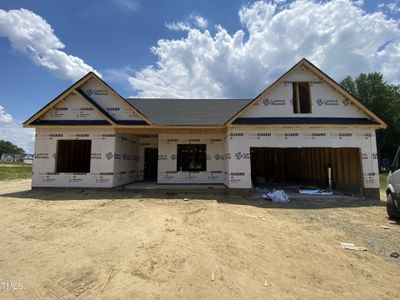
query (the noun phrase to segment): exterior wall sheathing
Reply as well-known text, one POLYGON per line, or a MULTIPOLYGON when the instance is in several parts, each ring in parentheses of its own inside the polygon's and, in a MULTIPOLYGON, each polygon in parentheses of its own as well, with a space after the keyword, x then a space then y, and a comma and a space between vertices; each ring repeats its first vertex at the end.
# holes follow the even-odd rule
POLYGON ((366 129, 321 129, 298 129, 294 128, 278 129, 254 128, 230 128, 228 131, 228 141, 227 146, 230 158, 228 166, 229 178, 228 188, 248 189, 252 187, 251 178, 250 153, 250 147, 300 148, 303 147, 326 147, 339 148, 344 147, 359 148, 361 151, 363 184, 363 189, 375 189, 379 188, 379 177, 377 157, 375 131, 366 129))
POLYGON ((240 117, 252 118, 267 117, 289 117, 293 118, 316 117, 354 118, 364 118, 367 116, 350 101, 336 90, 315 75, 301 67, 297 67, 281 81, 267 94, 252 103, 248 110, 240 117), (310 86, 311 114, 293 113, 293 97, 292 82, 309 82, 310 86))
POLYGON ((83 128, 79 129, 41 129, 36 129, 35 150, 32 179, 32 187, 113 187, 114 183, 114 169, 115 135, 113 130, 101 129, 87 129, 83 128), (56 173, 57 140, 92 140, 90 168, 90 173, 56 173))
POLYGON ((138 138, 132 135, 116 134, 115 137, 115 150, 112 159, 114 163, 114 175, 113 186, 118 186, 132 182, 137 181, 138 179, 138 165, 139 161, 138 150, 138 138))
POLYGON ((177 183, 186 184, 222 184, 225 182, 224 155, 224 134, 197 134, 160 134, 158 144, 159 149, 158 152, 159 156, 158 165, 158 183, 165 184, 173 184, 177 183), (206 144, 207 150, 207 169, 203 172, 183 172, 177 170, 177 144, 206 144))

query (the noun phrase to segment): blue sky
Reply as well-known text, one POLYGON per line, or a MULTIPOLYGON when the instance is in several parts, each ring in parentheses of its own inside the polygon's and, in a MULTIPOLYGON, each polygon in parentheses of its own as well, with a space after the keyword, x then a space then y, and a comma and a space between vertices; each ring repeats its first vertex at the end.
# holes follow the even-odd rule
POLYGON ((0 6, 0 139, 8 139, 32 153, 33 131, 19 128, 21 123, 88 71, 94 70, 123 96, 208 98, 213 97, 254 97, 273 80, 300 59, 306 57, 338 81, 347 75, 356 75, 362 72, 381 71, 389 82, 398 83, 400 76, 398 65, 400 56, 399 25, 400 0, 388 1, 354 1, 348 0, 316 1, 306 0, 293 2, 281 0, 272 1, 198 0, 132 0, 62 1, 42 0, 30 1, 2 0, 0 6))

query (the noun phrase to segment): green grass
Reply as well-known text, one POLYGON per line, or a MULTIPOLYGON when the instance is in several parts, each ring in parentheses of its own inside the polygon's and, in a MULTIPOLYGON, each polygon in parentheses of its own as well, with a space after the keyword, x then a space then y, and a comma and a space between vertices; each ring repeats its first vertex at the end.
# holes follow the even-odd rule
POLYGON ((0 166, 0 179, 1 181, 5 180, 20 179, 26 179, 31 178, 32 174, 32 165, 25 164, 21 163, 1 163, 0 166))

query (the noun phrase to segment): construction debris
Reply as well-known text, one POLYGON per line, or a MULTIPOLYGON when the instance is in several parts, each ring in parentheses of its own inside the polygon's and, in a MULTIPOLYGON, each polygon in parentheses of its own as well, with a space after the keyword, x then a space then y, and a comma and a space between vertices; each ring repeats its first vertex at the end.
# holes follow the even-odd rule
POLYGON ((266 287, 272 286, 271 285, 267 279, 265 279, 264 284, 265 288, 266 287))
POLYGON ((111 267, 104 283, 100 292, 101 293, 102 293, 105 287, 108 282, 113 269, 111 268, 113 267, 111 267))
POLYGON ((211 272, 209 276, 211 281, 215 281, 216 278, 214 273, 212 271, 212 274, 211 272))
POLYGON ((318 195, 333 195, 333 192, 329 190, 325 190, 316 188, 300 188, 299 191, 300 194, 318 195))
POLYGON ((343 243, 342 241, 341 246, 344 249, 358 251, 367 251, 367 248, 363 247, 357 246, 351 243, 343 243))
POLYGON ((267 193, 262 195, 263 198, 266 199, 272 200, 274 202, 286 203, 290 201, 288 195, 282 190, 275 190, 277 191, 267 193))

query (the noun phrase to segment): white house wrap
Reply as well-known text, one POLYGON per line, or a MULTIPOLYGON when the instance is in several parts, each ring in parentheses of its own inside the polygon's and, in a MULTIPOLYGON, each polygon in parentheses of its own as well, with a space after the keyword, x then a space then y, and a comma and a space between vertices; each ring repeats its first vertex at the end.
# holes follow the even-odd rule
POLYGON ((223 184, 232 189, 250 189, 253 185, 294 183, 326 186, 328 182, 327 168, 332 169, 333 188, 363 194, 369 197, 379 197, 379 179, 375 130, 387 127, 383 121, 325 74, 304 58, 253 100, 235 99, 125 99, 93 73, 87 74, 25 122, 23 126, 36 128, 36 135, 32 187, 114 187, 138 181, 154 181, 160 184, 223 184))

